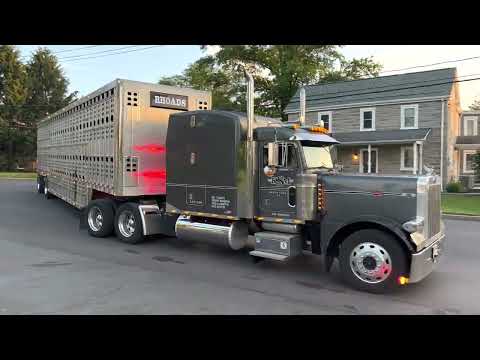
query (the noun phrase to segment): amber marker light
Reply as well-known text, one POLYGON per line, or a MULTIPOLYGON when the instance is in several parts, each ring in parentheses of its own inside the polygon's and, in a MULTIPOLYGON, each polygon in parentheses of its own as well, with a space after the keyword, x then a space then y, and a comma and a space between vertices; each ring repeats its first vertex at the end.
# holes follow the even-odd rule
POLYGON ((404 276, 399 276, 398 281, 399 284, 401 285, 405 285, 409 283, 409 278, 404 276))

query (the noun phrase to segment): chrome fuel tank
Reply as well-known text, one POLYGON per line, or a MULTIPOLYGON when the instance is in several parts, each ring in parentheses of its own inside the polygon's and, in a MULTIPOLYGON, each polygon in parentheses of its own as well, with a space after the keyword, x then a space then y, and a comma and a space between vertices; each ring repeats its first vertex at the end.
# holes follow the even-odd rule
POLYGON ((242 249, 247 245, 248 235, 248 226, 245 222, 239 221, 235 221, 230 223, 220 224, 216 224, 192 221, 192 219, 188 216, 180 216, 177 220, 175 227, 176 236, 180 239, 194 241, 198 241, 215 245, 221 245, 236 250, 242 249))

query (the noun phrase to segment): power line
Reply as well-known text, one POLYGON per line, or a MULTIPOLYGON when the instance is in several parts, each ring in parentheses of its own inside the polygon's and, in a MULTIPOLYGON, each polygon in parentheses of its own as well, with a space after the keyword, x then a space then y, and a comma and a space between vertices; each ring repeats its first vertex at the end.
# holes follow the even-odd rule
POLYGON ((409 67, 397 69, 388 70, 380 72, 380 74, 392 72, 396 72, 401 71, 427 67, 432 66, 445 64, 450 63, 460 62, 469 60, 478 59, 480 58, 480 56, 473 56, 475 57, 470 57, 461 59, 451 60, 434 63, 409 67))
MULTIPOLYGON (((61 50, 62 51, 52 51, 51 53, 55 55, 58 54, 66 52, 78 51, 81 50, 91 48, 101 46, 99 45, 88 45, 90 46, 86 46, 78 48, 61 50)), ((19 57, 25 59, 28 57, 27 55, 23 55, 19 57)), ((33 54, 32 52, 29 56, 32 56, 33 54)))
POLYGON ((70 62, 82 60, 100 58, 115 55, 116 55, 133 52, 145 50, 162 46, 164 45, 153 45, 155 46, 150 46, 138 49, 134 49, 125 51, 108 54, 106 54, 98 56, 85 57, 74 59, 68 59, 64 61, 66 62, 70 62))
MULTIPOLYGON (((432 83, 432 81, 450 80, 452 77, 446 77, 433 80, 426 80, 406 82, 390 85, 376 86, 372 88, 377 89, 389 88, 395 86, 404 85, 419 84, 423 84, 430 83, 431 86, 434 86, 451 83, 449 82, 443 83, 432 83)), ((329 92, 328 95, 341 94, 344 96, 355 96, 373 93, 369 91, 361 92, 358 90, 342 90, 344 91, 329 92)), ((308 96, 308 100, 320 100, 332 98, 333 97, 323 97, 320 95, 308 96)), ((476 74, 470 74, 456 77, 461 78, 475 76, 480 76, 480 72, 476 74)), ((403 88, 394 87, 385 91, 392 91, 403 90, 403 88)), ((299 96, 292 98, 292 102, 299 102, 299 96)), ((376 78, 360 79, 363 80, 375 79, 376 78)), ((404 89, 414 88, 416 87, 408 87, 404 89)), ((315 85, 315 86, 320 86, 324 84, 315 85)), ((461 81, 453 81, 452 83, 461 81)), ((340 96, 334 96, 335 98, 340 96)))
MULTIPOLYGON (((394 89, 383 90, 367 92, 356 94, 339 95, 331 97, 322 97, 321 99, 322 101, 326 99, 335 99, 343 97, 353 96, 356 95, 373 94, 387 92, 391 91, 406 90, 435 86, 442 85, 465 82, 470 81, 480 80, 480 77, 476 78, 460 80, 457 80, 439 83, 431 84, 406 87, 394 89)), ((299 101, 294 101, 297 102, 299 101)))
POLYGON ((79 47, 81 48, 68 49, 55 52, 52 52, 52 54, 57 54, 67 52, 77 51, 79 50, 91 48, 101 46, 99 45, 89 45, 91 46, 79 47))
MULTIPOLYGON (((425 88, 434 86, 465 82, 472 81, 480 80, 480 76, 476 78, 459 80, 441 82, 437 83, 406 87, 383 90, 365 92, 354 94, 339 95, 335 96, 321 98, 321 100, 335 99, 343 97, 358 95, 364 95, 380 93, 388 92, 393 91, 405 90, 421 88, 425 88)), ((20 105, 4 104, 0 104, 0 106, 21 107, 45 107, 52 106, 47 104, 43 105, 34 105, 26 104, 20 105)), ((464 76, 472 76, 480 74, 473 74, 469 75, 464 76)), ((297 100, 292 102, 298 102, 297 100)), ((426 81, 422 82, 425 83, 426 81)))
POLYGON ((121 47, 119 48, 111 49, 95 52, 74 55, 58 58, 58 60, 62 60, 75 58, 79 58, 81 57, 94 55, 104 53, 113 52, 129 48, 135 47, 139 47, 139 45, 130 45, 128 46, 121 47))

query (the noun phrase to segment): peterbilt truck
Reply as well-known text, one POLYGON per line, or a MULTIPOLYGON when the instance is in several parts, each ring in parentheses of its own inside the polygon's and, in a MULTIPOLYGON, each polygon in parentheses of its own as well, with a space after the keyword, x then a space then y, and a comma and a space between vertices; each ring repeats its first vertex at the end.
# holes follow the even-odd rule
POLYGON ((346 283, 363 291, 382 292, 422 280, 433 271, 442 252, 445 234, 440 212, 440 181, 434 174, 415 176, 386 176, 342 173, 337 171, 332 155, 336 142, 322 126, 306 126, 304 92, 298 122, 285 124, 278 120, 254 115, 253 102, 253 77, 247 73, 247 114, 211 109, 211 96, 208 92, 121 80, 116 81, 77 101, 40 122, 38 133, 38 192, 50 197, 58 197, 83 210, 82 218, 91 236, 104 237, 115 233, 119 240, 133 244, 139 243, 148 235, 174 236, 180 239, 210 243, 236 250, 247 250, 253 260, 286 261, 307 252, 323 256, 324 271, 329 271, 335 258, 346 283))

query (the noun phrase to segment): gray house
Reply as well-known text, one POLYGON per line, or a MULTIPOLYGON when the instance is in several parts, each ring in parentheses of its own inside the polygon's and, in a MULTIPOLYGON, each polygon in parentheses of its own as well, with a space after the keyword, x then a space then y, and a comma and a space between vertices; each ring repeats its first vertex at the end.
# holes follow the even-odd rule
POLYGON ((460 179, 467 188, 473 188, 480 189, 480 178, 474 175, 473 160, 475 153, 480 152, 480 137, 479 133, 480 125, 480 111, 464 111, 461 116, 460 127, 459 132, 461 136, 457 136, 455 148, 458 154, 457 171, 460 175, 460 179))
MULTIPOLYGON (((417 174, 422 173, 424 165, 435 169, 436 173, 442 176, 442 187, 452 180, 458 179, 460 174, 459 162, 461 155, 456 143, 460 130, 460 119, 461 111, 459 97, 458 84, 453 82, 458 77, 455 67, 436 70, 317 85, 306 86, 306 124, 315 124, 323 120, 326 127, 341 144, 337 146, 337 161, 343 168, 344 172, 395 174, 417 174)), ((289 121, 297 121, 299 114, 299 91, 296 92, 286 109, 289 121)))

